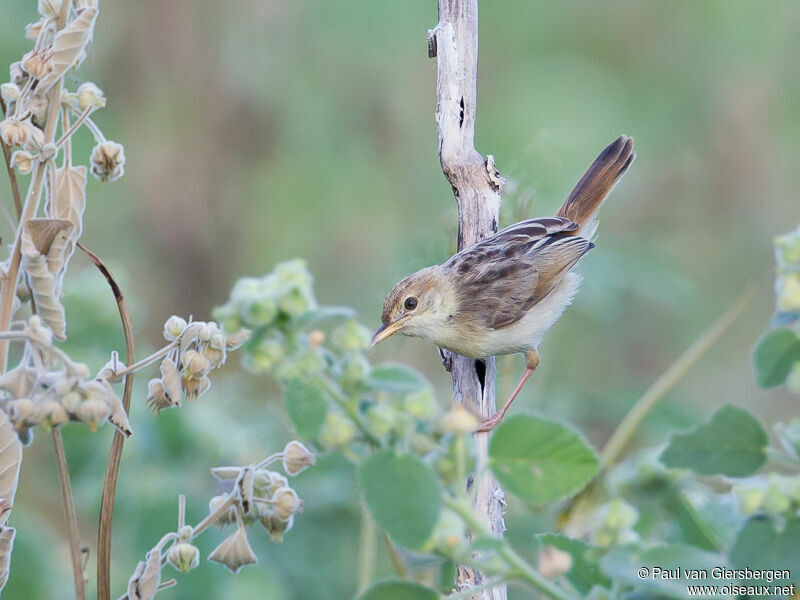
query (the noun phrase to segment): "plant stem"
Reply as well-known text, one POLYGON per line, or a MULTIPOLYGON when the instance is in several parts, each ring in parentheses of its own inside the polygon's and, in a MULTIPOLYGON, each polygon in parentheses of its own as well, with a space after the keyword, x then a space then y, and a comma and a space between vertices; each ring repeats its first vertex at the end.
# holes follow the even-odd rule
POLYGON ((754 295, 754 287, 748 286, 730 308, 704 332, 690 346, 645 392, 628 413, 609 439, 602 452, 604 472, 617 461, 646 417, 656 405, 687 373, 708 351, 737 319, 754 295))
MULTIPOLYGON (((10 148, 6 145, 4 141, 0 140, 7 169, 11 189, 18 220, 21 216, 22 212, 22 205, 20 192, 16 176, 16 172, 11 164, 11 157, 12 153, 10 148)), ((0 98, 0 107, 2 111, 4 118, 7 113, 7 108, 2 98, 0 98)))
POLYGON ((360 594, 368 588, 372 580, 374 570, 375 562, 377 534, 375 524, 370 515, 366 507, 362 505, 361 512, 361 520, 359 542, 359 547, 357 561, 357 593, 360 594))
MULTIPOLYGON (((510 576, 518 578, 526 582, 541 593, 555 600, 577 600, 574 596, 556 586, 546 579, 512 548, 508 542, 503 540, 499 553, 512 570, 510 576)), ((491 537, 492 533, 480 520, 466 500, 458 500, 444 494, 443 499, 443 504, 461 516, 473 534, 477 533, 484 537, 491 537)))
POLYGON ((167 354, 172 350, 178 346, 179 341, 174 341, 158 350, 152 354, 140 360, 117 373, 108 380, 111 383, 115 382, 155 362, 167 354))
MULTIPOLYGON (((116 430, 112 440, 101 499, 101 504, 98 528, 98 539, 97 584, 98 600, 110 600, 110 562, 112 525, 115 495, 123 445, 126 437, 116 430)), ((126 365, 134 361, 135 346, 133 324, 129 308, 120 288, 109 269, 99 257, 78 242, 77 247, 87 254, 106 279, 115 297, 122 325, 126 349, 126 365)), ((133 383, 133 371, 124 375, 125 379, 122 401, 125 410, 129 415, 133 383)))
POLYGON ((402 557, 399 553, 394 543, 386 532, 383 532, 382 537, 388 552, 393 569, 398 577, 405 580, 408 579, 408 570, 402 557))
POLYGON ((84 572, 81 563, 81 552, 78 526, 67 460, 61 432, 58 427, 52 427, 52 435, 60 485, 65 521, 67 526, 76 597, 77 600, 86 600, 84 572))
POLYGON ((497 586, 505 583, 506 578, 502 576, 485 580, 484 582, 479 585, 465 588, 457 592, 443 597, 443 600, 459 600, 471 598, 478 592, 489 590, 497 586))

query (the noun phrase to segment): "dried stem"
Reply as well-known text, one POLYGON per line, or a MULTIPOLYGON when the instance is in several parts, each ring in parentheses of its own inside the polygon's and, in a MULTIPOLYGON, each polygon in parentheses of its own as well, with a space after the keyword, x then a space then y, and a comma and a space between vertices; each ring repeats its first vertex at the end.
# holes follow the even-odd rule
MULTIPOLYGON (((114 434, 109 456, 102 494, 98 532, 98 552, 97 574, 98 600, 110 600, 110 562, 112 525, 115 495, 123 446, 125 438, 117 429, 114 434)), ((126 349, 126 364, 131 364, 134 360, 134 335, 133 324, 129 308, 119 286, 108 268, 99 257, 89 250, 79 242, 77 246, 86 253, 107 280, 116 300, 122 324, 126 349)), ((129 414, 134 372, 126 373, 122 401, 125 411, 129 414)))
MULTIPOLYGON (((478 29, 478 0, 438 0, 439 23, 428 35, 429 55, 437 57, 437 104, 436 117, 439 135, 439 152, 443 173, 451 185, 457 201, 459 218, 458 249, 463 249, 496 232, 499 218, 501 180, 491 157, 485 158, 474 148, 474 139, 477 97, 478 29)), ((495 413, 495 358, 479 361, 449 354, 448 361, 453 380, 455 399, 485 418, 495 413)), ((475 507, 494 536, 501 536, 505 530, 502 515, 504 503, 502 490, 485 467, 488 461, 488 433, 478 433, 475 437, 476 458, 475 507)), ((484 576, 470 567, 462 566, 459 570, 458 581, 461 587, 472 586, 480 588, 484 576)), ((476 593, 475 599, 505 600, 507 593, 505 585, 476 593)))
MULTIPOLYGON (((15 171, 11 163, 11 157, 12 153, 10 148, 0 138, 0 144, 2 148, 7 170, 13 198, 17 217, 19 219, 22 213, 22 206, 21 197, 15 171)), ((7 108, 2 98, 0 98, 0 107, 2 110, 3 117, 5 117, 7 113, 7 108)))
POLYGON ((76 600, 85 600, 86 596, 85 583, 82 561, 81 549, 79 539, 79 531, 67 460, 61 432, 58 427, 52 427, 52 435, 60 484, 65 521, 67 526, 75 589, 76 600))

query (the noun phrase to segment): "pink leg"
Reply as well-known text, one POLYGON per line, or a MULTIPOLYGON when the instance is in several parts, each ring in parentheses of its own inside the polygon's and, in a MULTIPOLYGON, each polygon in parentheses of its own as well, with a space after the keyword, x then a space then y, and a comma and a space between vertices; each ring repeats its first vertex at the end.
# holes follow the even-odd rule
POLYGON ((539 355, 536 349, 526 353, 526 369, 523 375, 511 394, 501 409, 496 413, 482 422, 476 432, 489 432, 500 423, 515 399, 519 394, 539 363, 539 355))

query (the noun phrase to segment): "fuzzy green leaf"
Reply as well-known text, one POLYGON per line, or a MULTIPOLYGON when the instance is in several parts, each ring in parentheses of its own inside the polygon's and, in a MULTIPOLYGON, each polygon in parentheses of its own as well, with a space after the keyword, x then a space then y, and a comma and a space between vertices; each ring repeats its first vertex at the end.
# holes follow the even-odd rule
POLYGON ((597 474, 599 463, 596 454, 581 435, 562 425, 532 416, 521 415, 507 419, 496 430, 490 444, 489 453, 489 465, 502 485, 525 502, 541 504, 574 494, 586 485, 597 474))
POLYGON ((366 378, 366 383, 373 388, 402 394, 414 392, 428 387, 428 384, 422 376, 412 369, 401 365, 397 365, 387 364, 378 366, 372 369, 366 378))
POLYGON ((438 600, 439 596, 434 590, 416 583, 401 581, 386 581, 374 585, 363 593, 358 600, 438 600))
POLYGON ((391 535, 393 539, 402 545, 411 548, 419 548, 428 539, 437 521, 440 510, 440 492, 437 478, 433 471, 414 456, 409 454, 398 455, 393 450, 385 450, 376 453, 363 463, 359 471, 359 478, 367 506, 376 522, 391 535))
POLYGON ((288 382, 285 395, 285 399, 287 412, 299 436, 305 439, 316 439, 324 422, 327 410, 323 391, 316 385, 293 379, 288 382))
POLYGON ((774 387, 784 383, 794 363, 800 360, 800 339, 792 330, 785 328, 771 330, 760 341, 754 352, 754 363, 757 381, 760 386, 766 388, 774 387))
MULTIPOLYGON (((800 571, 798 567, 800 563, 800 516, 787 519, 779 532, 776 528, 773 520, 765 517, 754 517, 747 521, 739 532, 730 551, 729 562, 732 567, 741 569, 745 568, 771 570, 781 569, 790 570, 794 581, 800 581, 800 571)), ((789 583, 784 581, 775 581, 780 584, 789 583)))
POLYGON ((668 467, 679 468, 687 468, 701 475, 711 475, 718 474, 734 477, 745 477, 757 471, 765 463, 768 437, 757 420, 743 409, 732 405, 725 405, 715 413, 707 424, 701 425, 686 433, 673 435, 667 447, 660 456, 661 462, 668 467))

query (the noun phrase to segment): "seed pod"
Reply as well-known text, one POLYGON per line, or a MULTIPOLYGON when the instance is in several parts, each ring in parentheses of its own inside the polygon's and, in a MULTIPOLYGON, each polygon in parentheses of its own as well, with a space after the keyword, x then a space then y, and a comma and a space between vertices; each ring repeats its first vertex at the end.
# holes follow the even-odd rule
POLYGON ((168 553, 168 562, 176 569, 184 573, 188 572, 199 565, 199 549, 190 543, 186 542, 177 542, 171 547, 168 553))
POLYGON ((163 336, 168 341, 176 341, 182 334, 187 326, 186 320, 176 315, 173 315, 165 322, 163 336))
POLYGON ((260 518, 261 525, 268 531, 271 542, 278 543, 283 542, 283 534, 293 528, 294 516, 292 516, 287 520, 280 520, 272 514, 266 514, 260 518))
POLYGON ((97 431, 99 425, 103 423, 110 415, 110 407, 106 401, 97 399, 86 399, 81 403, 76 412, 77 418, 86 424, 92 432, 97 431))
POLYGON ((207 559, 223 564, 234 573, 238 572, 242 566, 249 564, 257 564, 258 560, 249 544, 245 529, 240 523, 235 532, 228 537, 213 550, 207 559))
POLYGON ((123 176, 124 172, 125 158, 124 149, 122 145, 116 142, 110 141, 106 141, 95 146, 90 157, 91 167, 92 174, 103 182, 113 181, 123 176))
POLYGON ((302 512, 303 502, 292 488, 288 487, 282 487, 275 492, 272 498, 274 510, 274 516, 279 519, 285 521, 292 517, 295 513, 302 512))
POLYGON ((174 362, 167 356, 162 362, 160 368, 163 384, 163 388, 167 398, 172 405, 178 406, 182 406, 182 387, 180 374, 174 362))
POLYGON ((7 146, 21 146, 25 144, 29 137, 29 129, 23 122, 13 118, 8 118, 0 122, 0 137, 7 146))
MULTIPOLYGON (((235 505, 232 505, 218 517, 215 523, 218 527, 222 527, 231 523, 235 522, 237 517, 235 505)), ((228 501, 228 497, 224 495, 213 496, 209 501, 209 513, 212 514, 216 512, 228 501)))
POLYGON ((77 91, 78 103, 78 107, 81 112, 85 110, 90 106, 94 109, 104 108, 106 105, 106 98, 102 90, 92 82, 85 82, 80 85, 77 91))
POLYGON ((315 456, 301 443, 297 441, 290 441, 285 447, 283 452, 284 456, 283 461, 283 467, 287 474, 293 476, 301 472, 310 466, 314 465, 316 461, 315 456))

